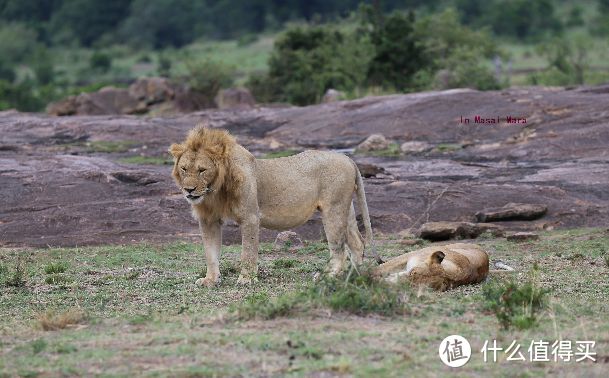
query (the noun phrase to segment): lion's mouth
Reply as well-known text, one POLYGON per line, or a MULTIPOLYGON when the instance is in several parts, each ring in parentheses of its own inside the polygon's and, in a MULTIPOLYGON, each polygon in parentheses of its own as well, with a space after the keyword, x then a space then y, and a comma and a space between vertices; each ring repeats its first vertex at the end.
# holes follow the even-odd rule
POLYGON ((188 199, 192 201, 196 200, 202 197, 201 195, 195 195, 189 194, 185 197, 188 199))

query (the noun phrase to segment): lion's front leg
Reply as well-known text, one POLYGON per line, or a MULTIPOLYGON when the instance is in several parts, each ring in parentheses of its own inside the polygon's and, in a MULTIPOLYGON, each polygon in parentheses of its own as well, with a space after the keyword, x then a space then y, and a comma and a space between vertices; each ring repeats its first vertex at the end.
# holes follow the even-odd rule
POLYGON ((197 280, 195 284, 210 287, 219 284, 221 280, 219 268, 219 256, 221 249, 222 238, 221 235, 221 220, 210 221, 200 220, 199 222, 202 235, 207 267, 206 276, 197 280))
POLYGON ((259 246, 259 218, 253 215, 242 221, 240 226, 242 235, 241 273, 238 279, 238 284, 248 284, 257 281, 257 277, 258 267, 257 263, 259 246))

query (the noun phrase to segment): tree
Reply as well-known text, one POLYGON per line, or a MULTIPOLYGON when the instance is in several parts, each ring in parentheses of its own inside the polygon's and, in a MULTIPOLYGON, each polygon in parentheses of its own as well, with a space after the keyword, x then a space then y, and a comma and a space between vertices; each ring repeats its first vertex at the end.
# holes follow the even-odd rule
POLYGON ((413 31, 414 15, 411 11, 408 15, 397 13, 392 14, 384 20, 378 17, 373 21, 370 37, 375 50, 367 73, 368 81, 372 84, 401 90, 405 90, 411 85, 414 74, 425 65, 422 47, 415 37, 413 31))

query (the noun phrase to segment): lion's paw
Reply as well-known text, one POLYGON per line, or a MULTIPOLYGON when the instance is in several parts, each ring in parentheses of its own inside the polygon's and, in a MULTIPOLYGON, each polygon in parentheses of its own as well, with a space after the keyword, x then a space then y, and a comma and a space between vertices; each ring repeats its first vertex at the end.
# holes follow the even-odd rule
POLYGON ((250 285, 254 283, 258 282, 258 278, 255 276, 254 276, 246 275, 248 276, 240 275, 237 281, 237 284, 242 285, 250 285))
POLYGON ((196 280, 195 284, 199 286, 203 286, 208 287, 218 286, 221 282, 221 280, 219 277, 215 279, 210 277, 203 277, 205 278, 200 278, 196 280))

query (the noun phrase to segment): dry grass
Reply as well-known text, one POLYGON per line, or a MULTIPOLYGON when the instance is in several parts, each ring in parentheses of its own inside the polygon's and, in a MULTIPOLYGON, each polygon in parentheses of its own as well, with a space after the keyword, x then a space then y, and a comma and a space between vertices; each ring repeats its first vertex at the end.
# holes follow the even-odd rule
POLYGON ((85 313, 80 309, 75 308, 59 313, 50 310, 44 313, 39 315, 37 319, 40 326, 44 331, 53 331, 68 328, 85 322, 87 317, 85 313))

